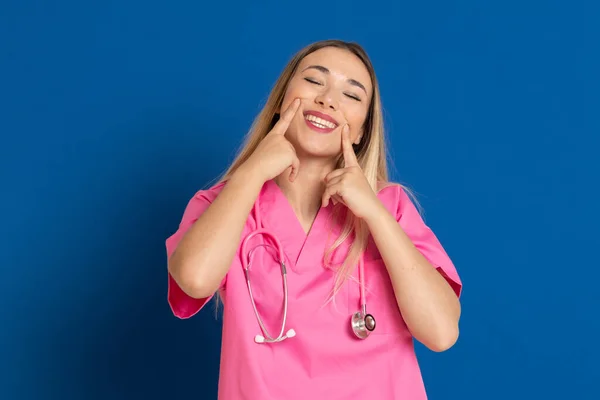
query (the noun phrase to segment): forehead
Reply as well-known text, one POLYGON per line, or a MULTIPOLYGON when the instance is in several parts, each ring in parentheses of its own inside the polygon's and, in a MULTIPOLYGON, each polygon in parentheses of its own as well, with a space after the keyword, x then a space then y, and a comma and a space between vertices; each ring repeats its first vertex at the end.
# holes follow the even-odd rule
POLYGON ((318 50, 306 56, 299 64, 298 71, 299 72, 312 65, 317 65, 322 66, 328 69, 333 77, 345 80, 352 79, 361 82, 370 92, 372 84, 369 72, 367 68, 359 57, 347 50, 333 47, 327 47, 318 50))

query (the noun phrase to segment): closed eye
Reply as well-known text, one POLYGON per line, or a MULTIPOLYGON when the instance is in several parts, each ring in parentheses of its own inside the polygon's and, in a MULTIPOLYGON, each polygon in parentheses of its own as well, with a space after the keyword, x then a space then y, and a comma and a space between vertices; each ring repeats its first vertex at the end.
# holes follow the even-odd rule
POLYGON ((357 101, 361 101, 361 100, 358 96, 351 94, 345 93, 346 96, 352 99, 357 101))
MULTIPOLYGON (((344 93, 347 97, 359 102, 361 101, 360 97, 350 93, 344 93)), ((304 78, 307 82, 318 85, 323 86, 323 84, 311 78, 306 77, 304 78)))
POLYGON ((311 78, 303 78, 307 81, 314 84, 321 85, 322 85, 321 83, 311 78))

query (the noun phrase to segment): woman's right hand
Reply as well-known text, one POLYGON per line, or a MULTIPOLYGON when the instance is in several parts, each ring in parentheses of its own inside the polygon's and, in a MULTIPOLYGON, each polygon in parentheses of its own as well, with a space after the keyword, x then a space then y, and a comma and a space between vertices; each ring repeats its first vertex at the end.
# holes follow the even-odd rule
POLYGON ((264 182, 274 178, 282 173, 291 166, 289 178, 291 182, 297 177, 299 166, 299 160, 292 144, 285 137, 286 132, 300 105, 300 100, 296 99, 285 111, 270 132, 267 134, 244 164, 244 168, 251 172, 251 174, 258 174, 264 182))

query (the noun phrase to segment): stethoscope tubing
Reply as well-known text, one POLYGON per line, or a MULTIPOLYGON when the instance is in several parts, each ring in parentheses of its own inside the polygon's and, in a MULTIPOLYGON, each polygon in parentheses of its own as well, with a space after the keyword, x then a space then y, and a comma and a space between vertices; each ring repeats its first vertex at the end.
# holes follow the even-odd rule
MULTIPOLYGON (((285 257, 281 243, 273 233, 263 227, 259 210, 259 200, 257 199, 253 208, 256 224, 256 228, 243 239, 241 246, 241 252, 242 264, 252 306, 256 317, 264 336, 261 340, 263 342, 279 342, 292 335, 285 335, 285 327, 287 319, 288 309, 288 296, 287 269, 285 265, 285 257), (277 337, 273 338, 268 331, 257 309, 251 284, 250 271, 252 264, 252 258, 253 252, 259 247, 266 247, 275 250, 277 259, 280 265, 284 295, 284 308, 281 329, 277 337), (250 240, 259 235, 270 238, 273 244, 263 243, 255 246, 248 252, 248 244, 250 240)), ((366 303, 364 271, 364 263, 362 255, 358 263, 358 269, 360 293, 360 302, 363 318, 367 316, 366 303)))

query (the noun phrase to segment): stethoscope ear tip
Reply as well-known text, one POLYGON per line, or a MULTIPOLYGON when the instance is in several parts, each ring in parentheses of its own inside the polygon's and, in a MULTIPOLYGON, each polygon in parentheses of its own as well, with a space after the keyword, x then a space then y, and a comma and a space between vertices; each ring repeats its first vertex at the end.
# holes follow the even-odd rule
POLYGON ((265 339, 265 337, 259 334, 255 335, 254 341, 259 344, 264 343, 274 343, 282 341, 288 338, 291 338, 297 335, 294 329, 289 329, 283 337, 275 339, 268 339, 270 340, 265 339))

